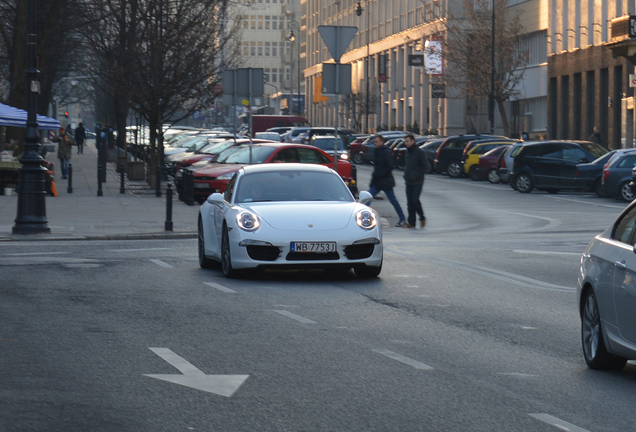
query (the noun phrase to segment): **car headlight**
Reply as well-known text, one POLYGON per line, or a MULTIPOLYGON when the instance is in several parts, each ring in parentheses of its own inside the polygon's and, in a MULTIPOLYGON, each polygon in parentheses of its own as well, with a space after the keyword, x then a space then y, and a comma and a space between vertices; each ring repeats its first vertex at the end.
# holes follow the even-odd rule
POLYGON ((221 175, 216 178, 218 180, 229 180, 233 177, 235 173, 234 172, 230 172, 221 175))
POLYGON ((342 153, 339 155, 340 159, 344 160, 348 160, 349 158, 348 154, 344 153, 342 153))
POLYGON ((357 225, 364 229, 370 230, 377 226, 377 220, 375 215, 373 211, 367 210, 360 210, 356 215, 356 221, 357 225))
POLYGON ((240 228, 247 231, 253 231, 259 228, 260 224, 260 221, 257 215, 247 211, 243 211, 237 215, 237 223, 240 228))

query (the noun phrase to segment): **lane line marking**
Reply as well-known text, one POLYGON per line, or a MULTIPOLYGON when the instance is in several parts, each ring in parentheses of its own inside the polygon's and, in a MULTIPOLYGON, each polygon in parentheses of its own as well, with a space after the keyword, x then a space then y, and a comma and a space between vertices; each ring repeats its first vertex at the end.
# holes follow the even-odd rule
POLYGON ((204 282, 204 284, 216 289, 222 292, 227 293, 232 293, 237 294, 237 292, 231 289, 219 284, 212 282, 204 282))
POLYGON ((500 375, 514 376, 523 377, 537 377, 540 375, 521 373, 497 373, 500 375))
POLYGON ((164 268, 174 268, 173 266, 165 262, 158 259, 150 259, 148 260, 164 268))
POLYGON ((419 286, 417 285, 406 285, 407 288, 419 288, 419 286))
POLYGON ((274 306, 276 307, 293 308, 297 308, 300 306, 292 305, 288 305, 278 304, 274 306))
POLYGON ((5 254, 5 256, 29 256, 48 255, 69 254, 72 252, 36 252, 34 253, 21 253, 5 254))
POLYGON ((524 330, 535 330, 539 329, 536 327, 524 326, 520 327, 524 330))
POLYGON ((279 314, 306 324, 317 324, 316 322, 304 317, 295 314, 285 310, 275 310, 273 311, 279 314))
POLYGON ((588 430, 584 429, 560 419, 552 416, 548 414, 542 413, 535 414, 530 412, 528 415, 538 420, 556 427, 562 430, 572 432, 589 432, 588 430))
POLYGON ((172 248, 141 248, 139 249, 110 249, 109 252, 133 252, 150 251, 169 250, 172 248))
POLYGON ((373 349, 373 351, 377 353, 397 361, 410 366, 416 369, 423 370, 433 370, 433 367, 430 366, 410 358, 401 355, 392 351, 384 349, 373 349))
POLYGON ((528 250, 517 249, 513 250, 514 253, 527 254, 548 255, 571 255, 580 257, 582 254, 582 252, 570 252, 548 251, 534 251, 528 250))
POLYGON ((556 197, 550 196, 548 194, 547 198, 549 198, 557 200, 573 202, 581 204, 585 204, 587 206, 591 205, 612 208, 621 209, 621 210, 625 209, 625 206, 610 205, 606 204, 592 203, 584 201, 559 197, 556 197))

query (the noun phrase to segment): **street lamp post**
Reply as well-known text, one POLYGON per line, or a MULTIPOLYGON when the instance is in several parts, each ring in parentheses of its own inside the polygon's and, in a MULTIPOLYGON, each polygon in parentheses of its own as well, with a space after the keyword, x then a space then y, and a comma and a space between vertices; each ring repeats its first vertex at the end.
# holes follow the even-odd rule
POLYGON ((39 153, 39 136, 37 118, 37 96, 40 90, 36 60, 36 4, 35 0, 29 0, 28 7, 28 32, 27 36, 28 50, 27 89, 28 94, 27 117, 24 151, 21 159, 22 167, 19 172, 19 179, 17 213, 15 224, 12 229, 13 234, 27 235, 32 234, 43 234, 50 233, 50 229, 46 215, 46 206, 45 169, 41 164, 43 160, 39 153))
MULTIPOLYGON (((298 108, 296 114, 300 115, 300 99, 301 75, 300 52, 300 39, 298 39, 297 48, 298 64, 298 85, 297 92, 298 108)), ((291 20, 290 25, 291 29, 288 37, 290 42, 294 42, 296 39, 293 30, 295 27, 298 32, 298 38, 300 37, 300 27, 298 22, 291 20)), ((293 106, 293 61, 292 64, 292 73, 291 75, 292 87, 291 91, 292 95, 292 108, 293 106)))
MULTIPOLYGON (((369 78, 370 59, 370 54, 369 35, 370 31, 369 26, 369 5, 367 2, 366 26, 365 30, 366 36, 366 43, 367 53, 366 57, 365 78, 365 122, 366 132, 368 133, 370 129, 369 126, 369 116, 370 94, 369 96, 370 88, 369 78)), ((359 0, 355 10, 357 16, 361 16, 363 9, 359 0)))

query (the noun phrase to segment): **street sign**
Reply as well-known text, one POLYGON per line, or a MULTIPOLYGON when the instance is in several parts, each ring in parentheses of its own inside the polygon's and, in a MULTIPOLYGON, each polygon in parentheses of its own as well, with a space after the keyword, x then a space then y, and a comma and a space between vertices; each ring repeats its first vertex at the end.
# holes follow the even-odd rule
POLYGON ((423 67, 424 65, 424 55, 422 54, 414 54, 408 56, 408 64, 409 66, 418 67, 423 67))
POLYGON ((169 382, 226 397, 231 397, 245 381, 250 375, 206 375, 190 363, 167 348, 148 348, 168 363, 180 371, 182 374, 144 374, 144 376, 169 382))
POLYGON ((223 91, 224 95, 229 96, 233 95, 236 91, 236 95, 242 97, 249 97, 250 95, 254 97, 263 97, 264 93, 264 72, 263 68, 241 68, 234 70, 223 70, 223 91), (234 81, 234 73, 236 70, 236 84, 234 81), (251 90, 250 87, 250 81, 251 83, 251 90))
POLYGON ((636 87, 636 74, 630 74, 629 77, 629 87, 636 87))
POLYGON ((322 95, 351 94, 351 64, 323 63, 322 78, 322 95), (338 76, 338 88, 336 88, 336 73, 338 76))
POLYGON ((324 42, 333 58, 336 63, 339 63, 342 56, 357 32, 358 28, 353 26, 329 26, 319 25, 318 30, 324 42))
POLYGON ((445 85, 443 84, 431 84, 431 97, 434 98, 445 98, 445 85))

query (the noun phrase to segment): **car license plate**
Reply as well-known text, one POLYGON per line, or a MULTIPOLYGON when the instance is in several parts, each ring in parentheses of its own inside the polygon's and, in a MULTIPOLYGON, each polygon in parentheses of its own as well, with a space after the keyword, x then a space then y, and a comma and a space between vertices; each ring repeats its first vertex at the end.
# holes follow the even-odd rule
POLYGON ((291 252, 310 253, 321 253, 336 252, 336 242, 291 242, 291 252))
POLYGON ((206 188, 204 189, 210 188, 210 185, 206 183, 194 183, 194 188, 202 189, 206 188))

